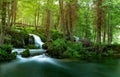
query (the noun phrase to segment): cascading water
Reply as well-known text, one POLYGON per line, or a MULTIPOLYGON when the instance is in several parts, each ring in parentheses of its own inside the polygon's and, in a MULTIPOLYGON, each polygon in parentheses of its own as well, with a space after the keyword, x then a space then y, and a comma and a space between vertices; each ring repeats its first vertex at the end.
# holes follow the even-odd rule
MULTIPOLYGON (((30 49, 30 54, 41 53, 45 53, 47 51, 43 49, 42 48, 43 43, 44 44, 40 38, 40 37, 34 34, 29 34, 30 37, 31 35, 34 39, 35 46, 39 47, 39 49, 30 49)), ((24 51, 26 50, 23 48, 18 48, 20 49, 16 48, 11 51, 13 52, 17 52, 19 54, 24 51)))
POLYGON ((30 34, 28 35, 33 36, 35 45, 36 46, 42 49, 42 45, 44 44, 40 38, 40 37, 34 34, 30 34))
POLYGON ((41 55, 33 56, 32 56, 28 58, 24 58, 19 54, 21 53, 26 50, 22 48, 23 49, 15 49, 11 51, 13 52, 17 52, 18 53, 17 57, 17 61, 21 63, 25 62, 29 62, 33 61, 38 62, 46 62, 59 66, 61 65, 57 64, 57 62, 55 61, 56 60, 45 55, 46 50, 42 49, 42 45, 44 44, 40 38, 40 37, 34 34, 29 34, 30 37, 31 35, 34 39, 35 46, 37 46, 41 49, 30 49, 30 54, 41 53, 43 53, 41 55))
POLYGON ((75 40, 75 42, 77 42, 81 39, 77 36, 74 36, 75 40))
MULTIPOLYGON (((17 52, 19 53, 17 56, 16 60, 12 61, 13 62, 5 63, 0 65, 0 77, 49 77, 51 76, 46 76, 44 75, 46 71, 47 70, 52 69, 56 71, 56 69, 58 69, 59 67, 60 70, 65 68, 57 59, 51 58, 45 55, 44 51, 45 53, 45 51, 46 50, 42 49, 42 45, 44 44, 38 36, 33 34, 31 34, 29 35, 34 37, 35 45, 40 47, 40 49, 30 49, 30 53, 32 54, 37 52, 41 52, 43 53, 42 55, 32 56, 31 56, 27 58, 22 57, 20 54, 22 52, 26 49, 15 49, 11 52, 17 52)), ((50 74, 52 74, 51 72, 50 74)))

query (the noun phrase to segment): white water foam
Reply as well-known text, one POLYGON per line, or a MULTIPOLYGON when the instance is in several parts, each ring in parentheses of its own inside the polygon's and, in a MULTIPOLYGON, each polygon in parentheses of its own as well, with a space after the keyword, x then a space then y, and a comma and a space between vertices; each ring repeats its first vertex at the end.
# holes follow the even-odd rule
POLYGON ((35 44, 35 46, 40 47, 42 50, 42 45, 44 44, 40 38, 40 37, 34 34, 30 34, 28 35, 33 36, 35 44))

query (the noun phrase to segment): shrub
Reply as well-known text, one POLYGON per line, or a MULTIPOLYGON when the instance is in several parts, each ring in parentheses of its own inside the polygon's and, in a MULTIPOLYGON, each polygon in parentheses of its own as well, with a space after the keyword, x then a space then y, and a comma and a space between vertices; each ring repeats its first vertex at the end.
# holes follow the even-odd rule
POLYGON ((58 39, 54 41, 53 41, 49 47, 48 45, 48 52, 51 56, 59 58, 68 58, 69 56, 69 58, 73 57, 76 58, 81 57, 81 54, 79 54, 83 51, 82 48, 82 44, 80 43, 73 43, 70 41, 66 41, 63 39, 58 39))
POLYGON ((102 53, 103 56, 112 56, 113 54, 113 50, 109 50, 107 51, 102 53))
POLYGON ((13 46, 11 45, 7 45, 5 44, 1 46, 1 50, 5 51, 10 54, 13 48, 13 46))
POLYGON ((60 32, 56 30, 51 30, 51 36, 52 40, 57 40, 58 38, 61 39, 63 38, 63 34, 60 32))
POLYGON ((76 51, 73 49, 68 47, 67 49, 68 50, 64 52, 63 55, 64 58, 77 58, 81 57, 81 56, 78 51, 76 51))
POLYGON ((81 55, 80 53, 82 52, 82 44, 80 43, 72 43, 71 41, 67 41, 66 46, 67 46, 67 50, 64 52, 63 56, 66 57, 71 57, 78 58, 79 57, 80 59, 81 55))
POLYGON ((23 44, 25 36, 28 35, 26 32, 24 32, 16 30, 12 30, 10 35, 11 35, 12 38, 11 43, 14 47, 20 48, 24 46, 23 44))
POLYGON ((16 53, 13 53, 9 54, 5 51, 4 50, 0 50, 0 61, 9 61, 15 59, 16 59, 16 53))
POLYGON ((96 56, 98 56, 96 52, 86 51, 85 51, 82 58, 87 59, 93 59, 98 57, 96 56))
POLYGON ((6 35, 4 39, 4 43, 7 44, 11 44, 12 37, 10 36, 12 35, 6 35))
POLYGON ((1 46, 0 51, 0 61, 8 61, 12 60, 16 58, 16 54, 15 53, 11 53, 11 52, 13 48, 13 46, 11 45, 7 45, 5 44, 1 46))
POLYGON ((66 50, 66 46, 65 41, 64 39, 58 39, 54 41, 53 41, 49 47, 48 45, 48 52, 51 56, 55 57, 60 58, 65 50, 66 50))

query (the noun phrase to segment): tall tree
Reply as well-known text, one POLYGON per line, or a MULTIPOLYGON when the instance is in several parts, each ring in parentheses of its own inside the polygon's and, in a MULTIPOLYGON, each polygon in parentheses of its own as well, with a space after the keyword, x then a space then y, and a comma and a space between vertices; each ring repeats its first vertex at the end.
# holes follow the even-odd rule
POLYGON ((17 8, 17 4, 18 0, 12 0, 11 9, 11 24, 14 25, 15 25, 16 19, 17 8))
POLYGON ((73 43, 74 40, 73 39, 73 33, 72 35, 73 31, 73 23, 72 10, 72 4, 71 1, 68 5, 69 9, 69 22, 70 28, 69 26, 70 30, 70 39, 73 43))
POLYGON ((7 5, 5 1, 2 1, 1 5, 2 3, 1 8, 2 6, 1 10, 2 8, 2 14, 1 12, 2 16, 2 23, 0 29, 0 47, 4 42, 5 33, 6 23, 6 6, 7 8, 6 4, 7 5))
POLYGON ((65 28, 65 24, 64 13, 64 8, 63 4, 64 6, 63 1, 65 0, 59 0, 60 12, 60 16, 62 29, 63 33, 63 37, 66 38, 65 28))
POLYGON ((52 2, 52 0, 47 0, 47 4, 46 13, 47 14, 46 17, 46 30, 47 42, 48 46, 50 43, 50 39, 51 41, 50 35, 50 31, 51 19, 51 10, 50 6, 52 2))
POLYGON ((111 4, 110 6, 111 1, 112 0, 108 1, 110 2, 108 5, 107 10, 108 8, 108 13, 107 11, 108 17, 108 44, 111 44, 112 40, 112 26, 111 21, 112 23, 111 19, 112 21, 111 10, 111 4))
POLYGON ((73 26, 75 25, 77 18, 78 4, 78 0, 73 0, 75 1, 69 0, 67 2, 66 0, 66 5, 65 18, 66 28, 67 34, 69 38, 72 42, 74 41, 73 36, 73 26))
POLYGON ((101 29, 103 21, 103 15, 102 2, 104 1, 100 0, 97 0, 97 37, 96 42, 101 43, 101 29))

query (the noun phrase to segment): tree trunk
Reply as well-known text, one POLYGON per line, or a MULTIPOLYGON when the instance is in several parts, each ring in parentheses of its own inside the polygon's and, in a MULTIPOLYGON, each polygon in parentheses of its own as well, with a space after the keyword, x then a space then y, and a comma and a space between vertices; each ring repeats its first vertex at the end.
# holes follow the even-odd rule
POLYGON ((6 28, 8 33, 10 32, 11 26, 11 7, 10 9, 11 4, 9 2, 7 5, 8 13, 7 26, 6 28))
POLYGON ((67 9, 65 16, 66 29, 68 38, 66 39, 70 39, 70 34, 69 27, 69 23, 68 19, 69 21, 68 17, 69 18, 68 14, 68 10, 67 9))
MULTIPOLYGON (((46 13, 47 11, 47 18, 46 27, 46 31, 47 41, 48 47, 50 44, 51 39, 50 36, 50 31, 51 19, 51 13, 50 8, 48 7, 46 13)), ((48 6, 51 6, 50 5, 50 0, 48 0, 48 4, 47 2, 48 6)))
POLYGON ((61 24, 63 33, 63 37, 66 38, 65 27, 65 23, 64 19, 65 21, 64 16, 64 11, 63 4, 63 0, 59 0, 60 11, 60 15, 61 19, 60 17, 61 21, 61 24))
POLYGON ((11 11, 12 15, 11 24, 14 25, 15 25, 16 19, 16 17, 17 5, 18 0, 13 0, 12 2, 11 11))
POLYGON ((103 32, 103 43, 106 43, 106 40, 107 36, 106 38, 107 32, 107 25, 105 16, 104 14, 104 19, 103 32))
POLYGON ((69 6, 69 17, 70 29, 70 39, 73 43, 74 41, 72 33, 73 31, 72 32, 73 28, 73 24, 72 13, 72 8, 70 3, 69 6))
POLYGON ((111 17, 109 9, 108 10, 108 44, 111 44, 112 40, 112 27, 110 23, 111 19, 111 17))
POLYGON ((96 42, 99 43, 101 43, 101 32, 102 20, 102 16, 103 12, 102 7, 102 0, 98 0, 97 5, 97 38, 96 42))
POLYGON ((5 31, 6 29, 5 30, 6 26, 6 2, 2 2, 2 23, 0 33, 0 47, 4 42, 5 31))
POLYGON ((37 11, 36 9, 34 16, 34 23, 35 29, 37 32, 37 11))

